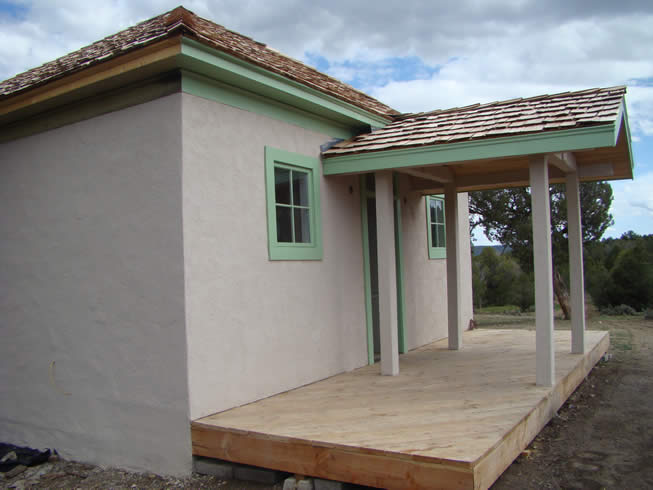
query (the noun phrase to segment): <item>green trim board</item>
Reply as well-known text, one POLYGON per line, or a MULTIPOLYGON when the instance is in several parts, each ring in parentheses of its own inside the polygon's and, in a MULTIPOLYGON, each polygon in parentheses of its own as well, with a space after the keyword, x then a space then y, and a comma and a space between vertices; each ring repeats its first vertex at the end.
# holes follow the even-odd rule
POLYGON ((414 148, 389 150, 323 158, 323 175, 332 175, 354 173, 428 165, 445 164, 455 162, 516 156, 607 147, 614 147, 616 123, 597 126, 506 137, 491 138, 480 140, 427 146, 414 148))
POLYGON ((621 125, 624 119, 623 116, 625 108, 625 98, 622 98, 618 111, 618 114, 615 122, 614 137, 612 146, 616 146, 618 139, 620 131, 621 125))
POLYGON ((334 120, 360 127, 371 126, 382 127, 388 124, 391 119, 370 112, 300 83, 289 79, 193 40, 184 37, 181 41, 181 53, 178 57, 181 68, 196 72, 272 99, 294 106, 312 113, 319 114, 334 120))
POLYGON ((404 353, 408 352, 405 335, 405 315, 406 309, 403 256, 402 223, 401 197, 399 191, 399 183, 398 176, 395 172, 393 176, 394 207, 395 254, 396 276, 397 304, 397 315, 398 337, 399 352, 404 353))
POLYGON ((444 196, 440 195, 425 196, 426 223, 427 227, 427 246, 429 259, 446 259, 446 229, 444 223, 445 205, 444 196), (438 220, 437 214, 437 210, 432 208, 432 204, 436 204, 442 210, 441 215, 441 221, 438 220), (442 231, 440 236, 436 230, 436 236, 433 236, 434 228, 442 231))
POLYGON ((270 260, 321 260, 323 255, 322 244, 319 159, 265 146, 265 172, 268 244, 269 256, 270 260), (276 203, 275 175, 275 169, 282 169, 291 172, 295 170, 307 175, 308 205, 302 206, 291 204, 287 205, 276 203), (309 219, 309 241, 303 243, 295 239, 295 208, 301 208, 308 211, 309 219), (290 208, 290 220, 293 238, 289 241, 280 241, 278 238, 277 207, 290 208))
MULTIPOLYGON (((627 109, 625 101, 623 97, 620 109, 620 116, 618 119, 623 127, 627 141, 628 151, 630 163, 631 172, 634 168, 634 164, 632 148, 632 143, 630 129, 628 119, 627 109)), ((617 127, 615 133, 615 139, 614 141, 616 146, 621 131, 621 127, 617 127)))
POLYGON ((367 199, 368 195, 365 183, 365 174, 359 177, 361 223, 363 262, 364 295, 366 322, 368 364, 374 364, 373 320, 371 282, 371 273, 369 249, 369 229, 367 215, 367 199))
POLYGON ((334 137, 346 139, 356 135, 357 131, 349 126, 326 118, 256 94, 212 79, 202 75, 182 70, 181 88, 183 92, 251 112, 263 115, 290 124, 298 126, 334 137))

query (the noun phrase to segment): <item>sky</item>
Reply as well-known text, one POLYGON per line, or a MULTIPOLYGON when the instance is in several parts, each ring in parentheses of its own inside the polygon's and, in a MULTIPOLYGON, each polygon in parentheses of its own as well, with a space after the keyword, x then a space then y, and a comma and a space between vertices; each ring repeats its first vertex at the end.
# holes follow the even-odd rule
MULTIPOLYGON (((597 87, 628 85, 627 104, 634 152, 634 180, 613 182, 614 199, 611 210, 615 223, 604 236, 617 237, 630 230, 640 234, 653 234, 653 4, 652 0, 464 0, 448 1, 376 0, 372 2, 344 0, 235 0, 188 0, 182 5, 199 15, 262 42, 350 84, 402 112, 416 112, 597 87)), ((75 50, 101 38, 178 6, 181 0, 49 0, 0 0, 0 81, 75 50)), ((477 236, 476 244, 487 244, 485 237, 477 236)))

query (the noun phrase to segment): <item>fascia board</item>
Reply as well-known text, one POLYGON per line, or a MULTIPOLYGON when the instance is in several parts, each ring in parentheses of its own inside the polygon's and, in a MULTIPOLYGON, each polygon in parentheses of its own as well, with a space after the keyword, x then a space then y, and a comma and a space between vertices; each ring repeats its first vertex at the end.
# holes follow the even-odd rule
POLYGON ((326 117, 359 126, 366 125, 382 127, 388 124, 389 120, 294 81, 288 79, 230 55, 204 45, 192 39, 182 38, 179 64, 181 68, 207 76, 235 86, 326 117))
POLYGON ((631 179, 632 177, 632 173, 634 168, 634 164, 632 148, 632 143, 630 129, 628 120, 627 107, 625 97, 622 99, 619 113, 619 117, 617 120, 617 127, 615 127, 614 140, 616 146, 618 140, 621 129, 623 125, 625 136, 627 139, 628 154, 630 167, 631 171, 631 179))
POLYGON ((598 126, 540 133, 437 145, 415 148, 399 149, 323 158, 323 171, 325 175, 347 174, 408 167, 443 164, 483 159, 501 158, 566 151, 574 151, 614 146, 615 123, 598 126))

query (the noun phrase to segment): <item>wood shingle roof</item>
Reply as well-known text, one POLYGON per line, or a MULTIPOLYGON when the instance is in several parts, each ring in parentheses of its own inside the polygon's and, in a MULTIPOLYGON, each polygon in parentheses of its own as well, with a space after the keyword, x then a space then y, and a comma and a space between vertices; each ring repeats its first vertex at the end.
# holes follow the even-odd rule
POLYGON ((337 144, 324 153, 326 158, 353 154, 425 146, 483 139, 576 128, 616 122, 627 87, 617 87, 592 89, 576 92, 570 92, 497 102, 423 113, 397 116, 394 122, 371 133, 363 134, 337 144))
POLYGON ((374 114, 387 118, 398 113, 390 107, 342 82, 268 47, 264 44, 200 17, 182 7, 176 9, 140 23, 55 60, 17 75, 0 83, 0 101, 26 92, 32 89, 152 44, 181 34, 213 48, 356 106, 374 114))

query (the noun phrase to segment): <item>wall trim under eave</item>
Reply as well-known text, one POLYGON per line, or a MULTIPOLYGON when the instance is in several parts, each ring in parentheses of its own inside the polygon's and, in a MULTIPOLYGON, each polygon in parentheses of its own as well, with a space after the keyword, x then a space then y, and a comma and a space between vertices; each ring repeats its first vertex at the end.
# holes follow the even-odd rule
POLYGON ((398 149, 323 158, 323 175, 347 174, 408 167, 445 164, 455 162, 497 158, 566 151, 573 151, 614 146, 615 123, 597 126, 506 137, 502 137, 466 142, 462 142, 404 149, 398 149))
POLYGON ((181 41, 181 53, 179 57, 179 64, 182 69, 198 73, 257 94, 297 107, 308 112, 318 114, 351 126, 365 127, 369 126, 382 127, 390 122, 389 118, 371 113, 363 109, 317 90, 274 73, 194 40, 183 37, 181 41))
POLYGON ((182 70, 181 85, 182 92, 262 115, 307 129, 326 134, 332 137, 347 139, 359 133, 356 129, 307 112, 288 105, 227 84, 193 72, 182 70))
POLYGON ((181 78, 178 72, 170 72, 151 79, 145 80, 94 95, 29 116, 8 124, 0 124, 0 144, 16 139, 29 136, 72 124, 148 102, 177 93, 181 92, 181 78))

